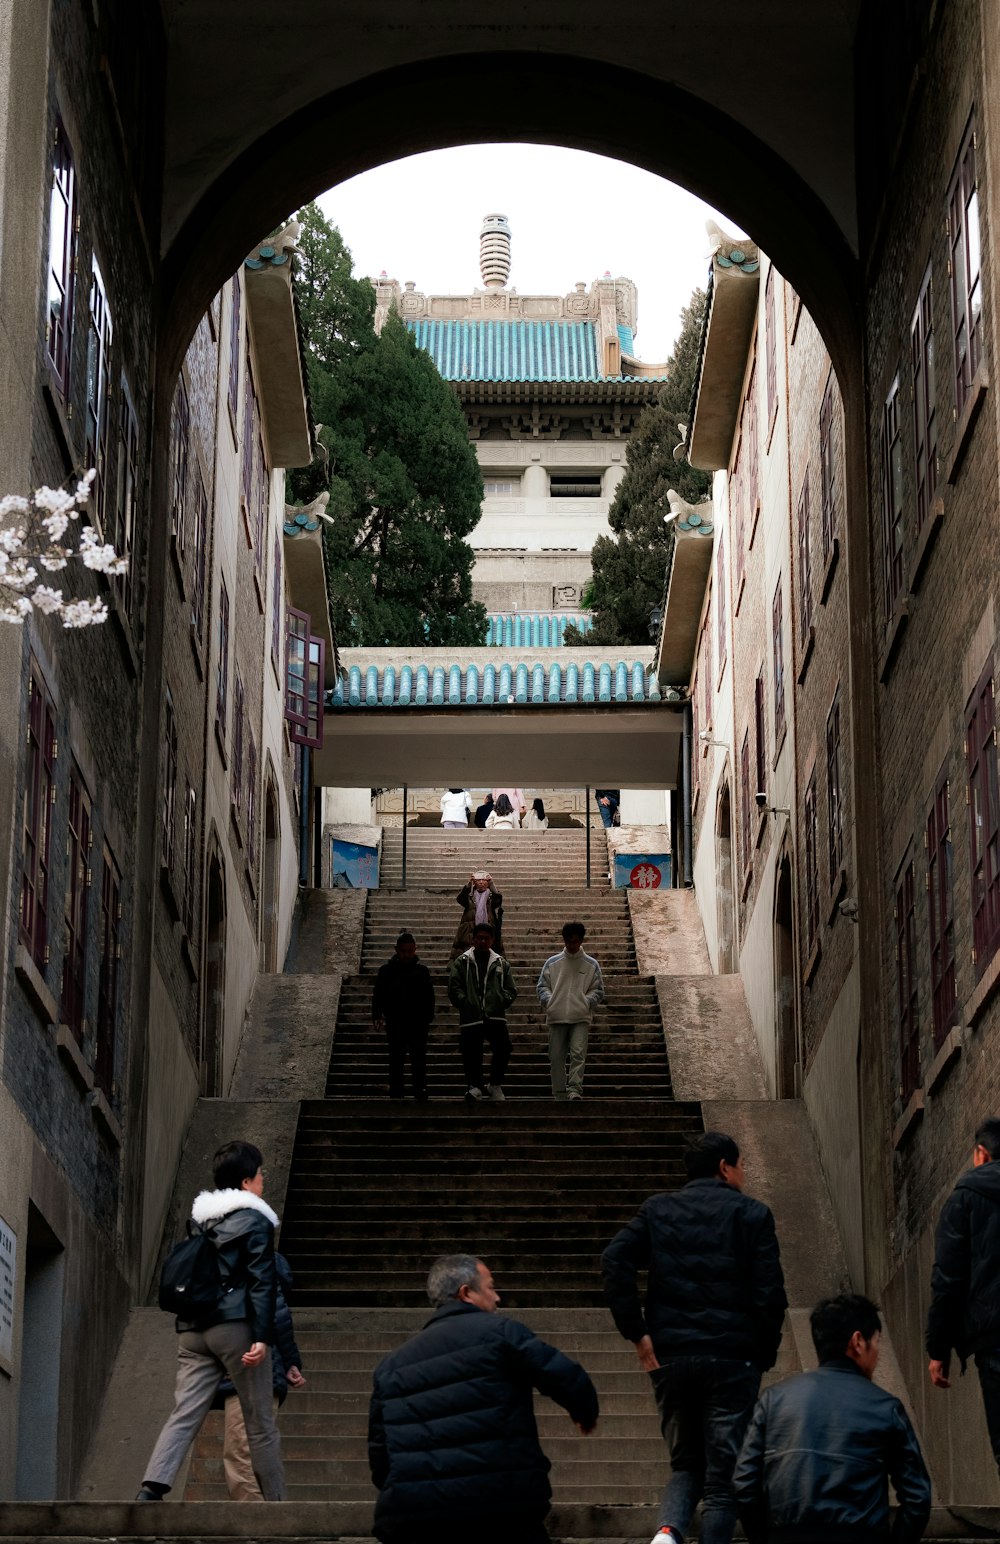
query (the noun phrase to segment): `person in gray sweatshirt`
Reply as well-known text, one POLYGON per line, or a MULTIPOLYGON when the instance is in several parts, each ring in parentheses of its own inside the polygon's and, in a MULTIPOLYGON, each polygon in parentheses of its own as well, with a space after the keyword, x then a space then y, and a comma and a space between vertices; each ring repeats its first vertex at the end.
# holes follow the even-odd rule
POLYGON ((548 958, 542 968, 537 984, 538 999, 545 1010, 548 1030, 551 1076, 553 1097, 558 1100, 582 1098, 583 1077, 593 1010, 606 997, 600 965, 597 960, 583 951, 586 928, 582 922, 567 922, 562 929, 564 947, 561 952, 548 958))

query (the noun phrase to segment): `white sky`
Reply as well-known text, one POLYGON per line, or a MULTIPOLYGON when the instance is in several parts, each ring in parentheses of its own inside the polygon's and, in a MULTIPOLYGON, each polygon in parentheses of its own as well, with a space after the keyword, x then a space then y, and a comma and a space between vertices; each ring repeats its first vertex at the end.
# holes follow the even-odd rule
POLYGON ((638 288, 637 354, 649 362, 666 360, 678 330, 680 310, 696 287, 704 287, 709 266, 705 219, 714 218, 731 235, 741 234, 733 224, 681 188, 632 165, 565 148, 519 144, 487 144, 430 152, 381 166, 342 183, 317 200, 352 252, 355 274, 376 276, 383 270, 402 283, 412 279, 421 293, 466 294, 482 284, 478 261, 480 224, 486 212, 506 213, 512 229, 511 286, 522 293, 564 294, 579 280, 589 284, 606 271, 633 279, 638 288))

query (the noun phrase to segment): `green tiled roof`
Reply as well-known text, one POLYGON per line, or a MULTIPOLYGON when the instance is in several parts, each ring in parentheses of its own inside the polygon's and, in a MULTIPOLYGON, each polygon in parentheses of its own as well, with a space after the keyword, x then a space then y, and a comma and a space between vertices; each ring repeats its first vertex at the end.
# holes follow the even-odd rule
POLYGON ((669 689, 662 691, 657 680, 641 661, 595 662, 585 659, 561 663, 461 665, 457 663, 392 666, 354 665, 326 696, 326 711, 356 710, 362 708, 425 707, 461 706, 468 708, 514 705, 594 704, 650 704, 678 700, 678 694, 669 689))
POLYGON ((593 322, 503 321, 450 321, 418 320, 407 323, 418 345, 430 354, 443 378, 454 382, 475 381, 600 382, 634 377, 605 377, 599 369, 597 333, 593 322))

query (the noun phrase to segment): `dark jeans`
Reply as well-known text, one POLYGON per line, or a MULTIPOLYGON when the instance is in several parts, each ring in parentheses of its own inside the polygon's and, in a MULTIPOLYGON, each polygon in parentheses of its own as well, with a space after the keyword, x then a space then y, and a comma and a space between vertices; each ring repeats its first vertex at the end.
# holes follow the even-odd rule
POLYGON ((607 805, 597 802, 598 811, 603 824, 604 828, 612 828, 614 816, 619 807, 616 801, 610 800, 607 805))
POLYGON ((991 1445, 999 1473, 1000 1471, 1000 1348, 975 1352, 975 1361, 980 1383, 991 1445))
POLYGON ((487 1020, 484 1024, 465 1026, 460 1031, 460 1042, 465 1079, 468 1087, 483 1087, 484 1043, 488 1041, 491 1047, 490 1084, 500 1085, 508 1067, 512 1050, 512 1045, 506 1023, 498 1020, 487 1020))
POLYGON ((670 1357, 651 1376, 661 1419, 661 1428, 670 1452, 671 1473, 659 1512, 658 1527, 669 1526, 684 1537, 699 1500, 703 1501, 699 1544, 731 1544, 737 1513, 731 1485, 734 1468, 759 1390, 760 1370, 748 1361, 698 1356, 670 1357))
POLYGON ((389 1088, 391 1097, 402 1097, 405 1091, 404 1086, 405 1061, 409 1054, 412 1089, 415 1096, 425 1095, 427 1091, 427 1080, 426 1067, 429 1026, 402 1026, 387 1023, 385 1028, 389 1057, 389 1088))

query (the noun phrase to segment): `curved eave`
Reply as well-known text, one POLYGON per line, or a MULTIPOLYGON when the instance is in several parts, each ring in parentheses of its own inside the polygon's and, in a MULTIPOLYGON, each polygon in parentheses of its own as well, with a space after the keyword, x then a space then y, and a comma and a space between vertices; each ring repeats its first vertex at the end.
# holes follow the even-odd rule
POLYGON ((701 365, 688 441, 688 460, 692 466, 705 471, 714 471, 727 466, 736 428, 747 358, 757 309, 759 285, 759 266, 748 272, 736 266, 723 267, 714 259, 711 274, 709 307, 704 330, 701 365))
POLYGON ((656 379, 642 380, 611 378, 603 381, 485 381, 453 380, 449 382, 464 406, 542 402, 547 403, 612 404, 645 406, 655 404, 665 381, 656 379))
POLYGON ((663 689, 670 687, 680 689, 688 687, 694 669, 702 612, 713 560, 714 542, 711 537, 679 534, 674 545, 655 664, 657 677, 663 689))

